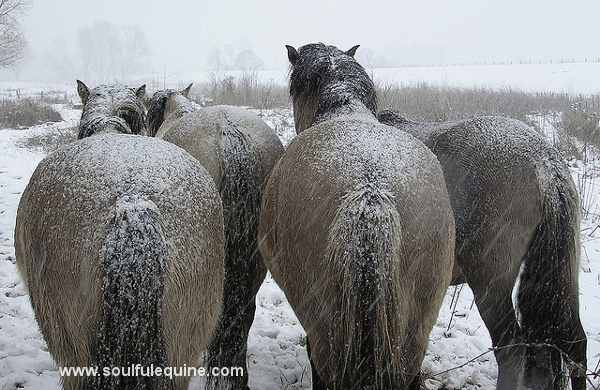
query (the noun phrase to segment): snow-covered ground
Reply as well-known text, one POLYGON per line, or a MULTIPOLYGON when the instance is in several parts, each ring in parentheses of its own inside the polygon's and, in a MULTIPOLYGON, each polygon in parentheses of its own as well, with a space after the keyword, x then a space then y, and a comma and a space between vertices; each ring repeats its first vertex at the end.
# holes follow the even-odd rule
POLYGON ((600 93, 600 80, 596 79, 600 72, 600 61, 583 63, 527 64, 510 64, 479 66, 475 65, 427 67, 417 67, 374 69, 372 72, 374 80, 386 84, 405 84, 409 85, 425 81, 430 84, 441 86, 466 87, 482 87, 495 89, 508 88, 516 89, 526 92, 549 92, 590 95, 600 93))
MULTIPOLYGON (((20 196, 37 164, 44 156, 43 150, 26 146, 25 140, 53 132, 60 133, 77 124, 80 111, 62 107, 64 122, 40 126, 25 130, 0 130, 0 389, 22 388, 40 390, 60 388, 58 370, 47 350, 38 328, 22 282, 15 266, 13 240, 15 217, 20 196)), ((449 289, 431 337, 423 369, 430 377, 426 382, 429 389, 494 389, 496 376, 496 366, 488 333, 479 315, 468 286, 462 285, 449 289)), ((307 358, 305 333, 282 292, 268 275, 258 294, 256 317, 250 333, 248 352, 250 387, 255 390, 311 388, 310 366, 307 358)), ((600 312, 597 308, 600 301, 600 179, 596 180, 600 168, 596 160, 585 163, 577 161, 571 162, 574 179, 579 185, 588 212, 582 222, 582 259, 580 271, 580 304, 582 321, 588 337, 588 370, 598 372, 600 359, 600 312)), ((274 111, 257 111, 288 143, 293 133, 290 109, 274 111)), ((36 87, 24 85, 7 92, 8 86, 0 85, 2 95, 14 95, 16 89, 37 93, 36 87)), ((590 377, 588 388, 600 387, 600 378, 590 377)), ((189 388, 201 388, 201 380, 193 380, 189 388)), ((596 74, 595 80, 599 80, 600 69, 596 74)), ((41 86, 56 90, 56 86, 41 86)), ((593 93, 600 92, 600 85, 593 93)))

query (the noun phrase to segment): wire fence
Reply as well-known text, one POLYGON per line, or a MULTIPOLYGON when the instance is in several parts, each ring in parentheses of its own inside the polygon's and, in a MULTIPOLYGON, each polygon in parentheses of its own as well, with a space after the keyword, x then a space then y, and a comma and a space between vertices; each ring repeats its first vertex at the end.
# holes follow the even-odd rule
POLYGON ((432 67, 444 67, 467 66, 477 66, 500 65, 525 65, 558 64, 594 63, 600 63, 600 57, 595 58, 589 58, 577 59, 573 58, 569 59, 545 60, 522 60, 500 61, 488 61, 462 62, 458 61, 430 63, 405 63, 398 66, 402 68, 411 68, 415 67, 419 68, 432 67))

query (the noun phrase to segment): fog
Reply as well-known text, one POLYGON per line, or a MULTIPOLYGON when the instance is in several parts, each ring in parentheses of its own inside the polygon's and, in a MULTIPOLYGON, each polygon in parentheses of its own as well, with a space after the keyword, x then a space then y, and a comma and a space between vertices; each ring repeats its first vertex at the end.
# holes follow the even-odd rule
POLYGON ((33 0, 23 22, 30 49, 30 55, 22 73, 23 77, 49 79, 53 70, 47 59, 56 55, 56 41, 63 41, 75 63, 80 51, 77 40, 82 29, 88 29, 97 21, 104 21, 116 26, 140 26, 151 51, 142 74, 163 74, 210 69, 217 66, 208 59, 217 52, 228 65, 242 50, 252 50, 261 61, 263 69, 287 69, 285 44, 297 46, 318 41, 347 49, 357 44, 361 45, 356 57, 365 65, 372 67, 456 63, 528 61, 597 60, 600 56, 598 17, 600 13, 600 2, 593 0, 508 1, 466 0, 371 1, 313 0, 298 1, 286 0, 208 0, 200 1, 184 0, 173 2, 153 0, 89 0, 76 2, 69 0, 33 0))

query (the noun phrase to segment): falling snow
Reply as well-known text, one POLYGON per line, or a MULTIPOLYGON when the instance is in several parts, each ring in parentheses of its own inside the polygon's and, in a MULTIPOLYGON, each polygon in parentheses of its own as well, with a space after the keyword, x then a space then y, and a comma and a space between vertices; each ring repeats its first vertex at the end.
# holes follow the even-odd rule
MULTIPOLYGON (((26 130, 0 130, 0 388, 51 389, 60 389, 58 370, 49 353, 35 321, 26 291, 14 263, 13 235, 16 211, 20 196, 36 166, 45 155, 41 150, 24 148, 21 143, 23 139, 51 131, 62 131, 77 121, 80 111, 62 108, 61 114, 68 120, 53 127, 41 126, 26 130)), ((425 373, 433 375, 425 382, 430 390, 444 386, 449 389, 493 389, 496 376, 496 364, 492 353, 488 351, 491 345, 490 338, 473 301, 473 296, 468 286, 462 285, 448 289, 442 308, 430 337, 429 347, 422 367, 425 373)), ((269 275, 257 295, 257 313, 250 335, 248 348, 249 386, 254 389, 289 389, 310 388, 310 368, 307 357, 305 333, 282 292, 269 275)), ((580 272, 580 306, 583 325, 588 337, 588 368, 595 371, 600 359, 600 313, 597 309, 600 296, 600 220, 592 213, 582 220, 582 258, 580 272)), ((291 123, 291 112, 262 112, 264 119, 273 127, 278 127, 278 133, 286 146, 293 135, 293 128, 278 126, 284 122, 291 123)), ((600 206, 600 188, 593 180, 588 187, 590 200, 589 208, 597 211, 600 206)), ((576 184, 589 176, 590 167, 579 162, 570 167, 576 184)), ((200 388, 202 381, 196 377, 189 388, 200 388)), ((597 387, 600 383, 599 378, 590 378, 597 387)))

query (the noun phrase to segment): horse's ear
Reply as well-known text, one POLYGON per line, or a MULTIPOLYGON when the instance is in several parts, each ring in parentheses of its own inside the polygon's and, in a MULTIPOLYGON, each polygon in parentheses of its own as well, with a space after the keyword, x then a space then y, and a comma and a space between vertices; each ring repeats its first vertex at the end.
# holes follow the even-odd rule
POLYGON ((183 90, 182 91, 183 96, 185 96, 187 98, 193 84, 192 82, 190 85, 183 90))
POLYGON ((144 84, 138 88, 135 92, 136 96, 140 99, 143 99, 146 94, 146 84, 144 84))
POLYGON ((147 93, 146 84, 144 84, 141 86, 135 91, 136 95, 140 100, 144 108, 148 109, 150 100, 150 95, 147 93))
POLYGON ((355 54, 357 50, 360 45, 356 45, 344 53, 347 54, 349 56, 354 57, 355 54))
POLYGON ((85 106, 89 97, 90 93, 89 89, 82 81, 78 80, 77 81, 77 90, 83 104, 85 106))
POLYGON ((286 46, 288 53, 288 58, 292 65, 295 65, 297 62, 299 58, 299 55, 295 48, 291 46, 287 45, 286 46))

